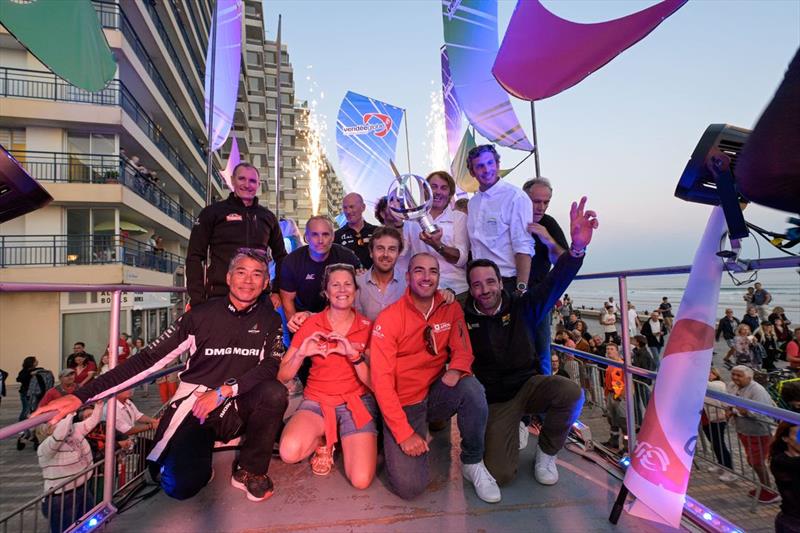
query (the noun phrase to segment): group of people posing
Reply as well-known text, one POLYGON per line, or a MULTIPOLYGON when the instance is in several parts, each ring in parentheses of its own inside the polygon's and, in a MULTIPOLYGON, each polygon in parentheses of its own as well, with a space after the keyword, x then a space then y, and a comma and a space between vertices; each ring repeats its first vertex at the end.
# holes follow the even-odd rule
POLYGON ((431 235, 394 217, 375 228, 363 221, 364 203, 358 195, 347 195, 343 208, 349 224, 336 231, 328 217, 314 216, 305 225, 306 244, 287 254, 276 216, 258 204, 259 177, 256 168, 242 163, 233 172, 234 193, 203 210, 192 233, 187 258, 187 281, 191 306, 160 337, 124 363, 47 406, 60 412, 53 422, 103 394, 124 390, 188 351, 189 357, 178 388, 159 423, 150 457, 152 471, 168 495, 181 499, 192 497, 211 480, 214 442, 243 438, 230 483, 256 502, 274 493, 268 469, 276 442, 284 462, 295 463, 310 459, 314 474, 325 475, 334 467, 334 450, 341 449, 345 475, 354 487, 365 490, 375 479, 380 435, 388 488, 403 499, 415 498, 424 492, 430 480, 429 427, 447 422, 455 414, 461 438, 462 474, 485 502, 501 501, 500 488, 517 474, 523 416, 537 414, 543 419, 532 474, 541 485, 557 483, 556 457, 584 403, 581 388, 566 377, 550 375, 549 345, 539 349, 542 330, 549 344, 550 311, 578 271, 598 221, 583 197, 570 208, 570 245, 559 228, 557 239, 545 213, 553 190, 545 180, 534 180, 527 193, 498 178, 499 156, 490 144, 471 150, 467 165, 481 188, 469 201, 467 216, 451 207, 456 185, 445 171, 428 176, 434 195, 432 217, 438 229, 431 235), (303 400, 284 428, 288 385, 299 377, 304 383, 303 400), (292 334, 288 350, 284 343, 284 325, 292 334), (270 284, 269 261, 275 262, 275 278, 270 284))

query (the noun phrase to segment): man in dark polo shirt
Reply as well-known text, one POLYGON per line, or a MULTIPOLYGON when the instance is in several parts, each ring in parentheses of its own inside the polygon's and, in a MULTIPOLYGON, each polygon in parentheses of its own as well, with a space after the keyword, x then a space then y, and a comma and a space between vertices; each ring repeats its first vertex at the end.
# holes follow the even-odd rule
MULTIPOLYGON (((529 290, 542 282, 552 267, 568 247, 564 233, 555 219, 546 214, 552 195, 552 186, 547 178, 535 178, 526 182, 523 186, 523 190, 531 198, 533 214, 532 223, 527 226, 534 239, 535 244, 534 255, 532 259, 528 285, 529 290)), ((550 375, 550 355, 551 325, 549 320, 542 320, 538 325, 534 342, 541 366, 541 372, 546 375, 550 375)))
POLYGON ((335 231, 334 242, 348 248, 354 252, 362 264, 363 268, 367 269, 372 266, 372 260, 369 253, 369 241, 376 227, 364 220, 363 216, 366 206, 362 197, 357 193, 349 193, 343 199, 342 208, 348 224, 335 231))
POLYGON ((280 290, 281 299, 285 310, 287 321, 291 322, 293 316, 300 311, 314 313, 322 311, 326 304, 321 292, 322 275, 326 266, 331 264, 344 263, 352 265, 356 268, 362 268, 358 258, 351 250, 333 242, 334 229, 332 221, 327 216, 313 216, 306 222, 305 239, 308 244, 295 250, 284 259, 281 265, 280 290))

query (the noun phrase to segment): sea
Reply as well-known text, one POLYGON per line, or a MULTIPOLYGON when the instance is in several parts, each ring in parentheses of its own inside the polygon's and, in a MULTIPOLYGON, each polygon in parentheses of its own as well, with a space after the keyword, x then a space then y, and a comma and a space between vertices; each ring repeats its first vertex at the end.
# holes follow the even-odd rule
MULTIPOLYGON (((795 268, 758 271, 755 279, 738 286, 727 273, 723 272, 718 307, 718 317, 724 316, 724 310, 729 307, 733 309, 737 318, 741 318, 745 314, 746 306, 743 296, 747 288, 758 281, 773 296, 769 307, 780 306, 784 308, 786 316, 793 324, 793 328, 800 325, 800 272, 795 268)), ((673 314, 676 315, 686 286, 688 274, 671 275, 628 278, 628 300, 634 304, 640 314, 656 309, 665 295, 673 307, 673 314)), ((578 280, 573 282, 566 291, 572 300, 575 308, 600 309, 611 295, 618 304, 620 299, 617 279, 578 280)), ((749 280, 753 273, 737 273, 733 275, 740 281, 749 280)))

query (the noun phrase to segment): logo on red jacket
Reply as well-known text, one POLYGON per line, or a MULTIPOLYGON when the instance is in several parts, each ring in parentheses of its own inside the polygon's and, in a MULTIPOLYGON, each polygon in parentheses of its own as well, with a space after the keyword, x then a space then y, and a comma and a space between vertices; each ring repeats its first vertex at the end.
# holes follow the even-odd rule
POLYGON ((363 124, 349 127, 344 127, 342 131, 347 136, 368 134, 372 133, 377 137, 381 138, 385 136, 390 132, 393 122, 390 116, 380 113, 367 113, 362 116, 363 124))
POLYGON ((231 213, 226 216, 226 221, 229 222, 241 222, 243 219, 241 215, 237 213, 231 213))

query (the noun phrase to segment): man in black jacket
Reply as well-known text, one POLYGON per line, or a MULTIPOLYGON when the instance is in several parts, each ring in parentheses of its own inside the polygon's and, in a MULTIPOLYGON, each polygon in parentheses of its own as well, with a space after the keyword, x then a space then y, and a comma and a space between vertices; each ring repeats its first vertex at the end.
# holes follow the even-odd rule
POLYGON ((584 211, 585 197, 578 204, 573 203, 570 214, 572 243, 567 253, 561 254, 552 270, 535 288, 521 295, 504 292, 498 266, 488 259, 474 261, 467 266, 470 295, 465 306, 465 316, 475 359, 472 371, 484 386, 489 407, 489 417, 486 431, 484 463, 500 485, 510 482, 516 475, 520 444, 518 430, 520 418, 527 414, 545 414, 540 434, 534 469, 535 478, 542 484, 551 485, 557 482, 556 455, 566 440, 570 427, 577 417, 583 403, 583 393, 579 386, 566 378, 539 374, 540 367, 533 339, 539 321, 549 319, 549 312, 579 270, 587 246, 598 223, 594 211, 584 211))
POLYGON ((195 306, 211 298, 225 296, 228 292, 226 277, 229 262, 239 248, 269 249, 276 264, 276 278, 272 288, 271 300, 274 308, 280 307, 278 284, 281 260, 287 255, 278 220, 272 211, 258 204, 257 194, 260 187, 260 177, 257 169, 245 161, 234 168, 232 181, 234 189, 228 198, 205 207, 200 213, 190 235, 186 261, 186 281, 191 307, 195 306))
POLYGON ((192 497, 207 484, 212 475, 212 452, 215 440, 228 441, 243 434, 244 439, 238 463, 231 480, 233 486, 245 491, 249 500, 262 501, 273 493, 273 485, 267 473, 273 448, 288 401, 286 388, 275 379, 283 351, 281 319, 271 306, 258 298, 269 282, 266 262, 262 253, 236 253, 231 261, 226 279, 231 290, 226 298, 218 298, 193 308, 179 318, 159 338, 121 365, 100 376, 74 393, 53 401, 36 413, 58 409, 59 414, 50 421, 54 423, 84 403, 97 400, 102 393, 121 391, 152 373, 165 367, 186 350, 190 352, 186 370, 181 373, 181 383, 158 427, 153 448, 147 459, 160 465, 160 481, 167 494, 180 500, 192 497))

